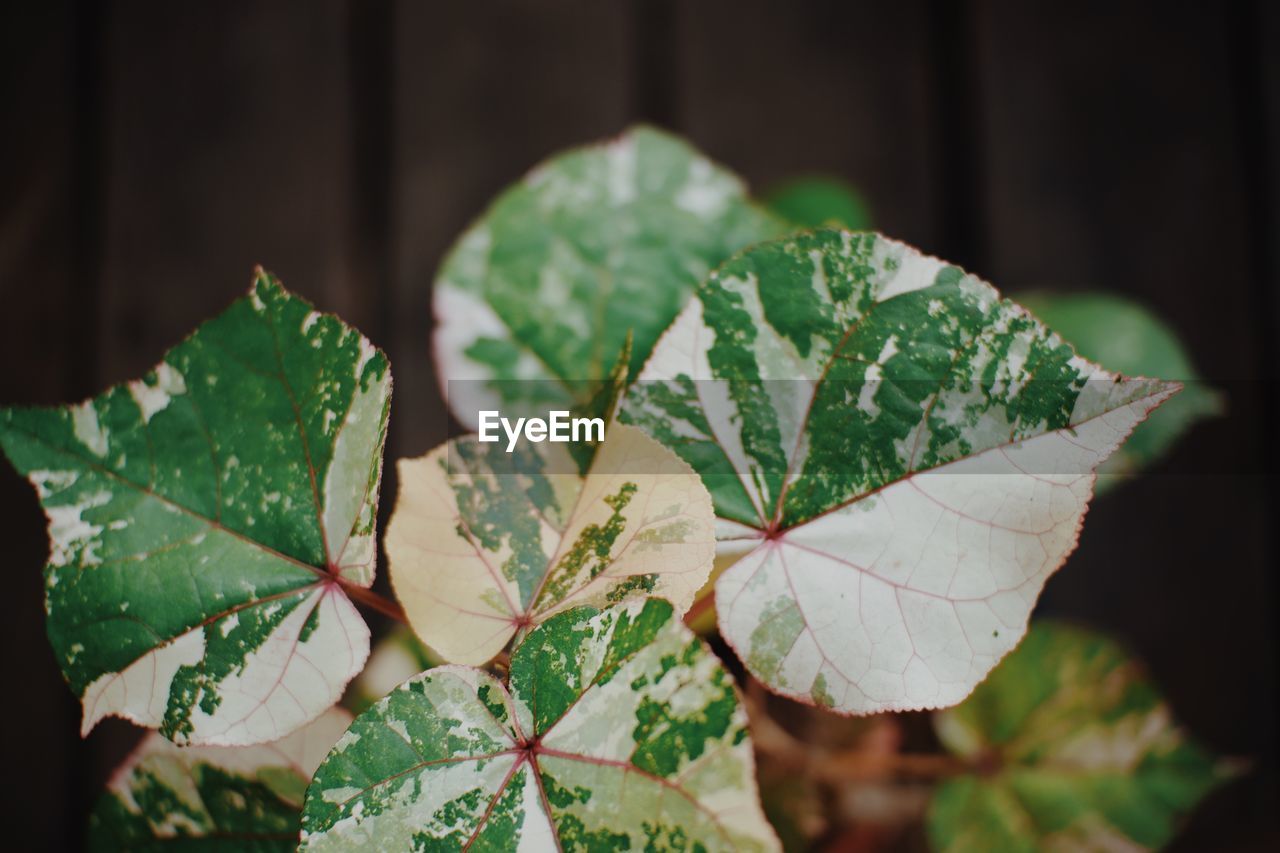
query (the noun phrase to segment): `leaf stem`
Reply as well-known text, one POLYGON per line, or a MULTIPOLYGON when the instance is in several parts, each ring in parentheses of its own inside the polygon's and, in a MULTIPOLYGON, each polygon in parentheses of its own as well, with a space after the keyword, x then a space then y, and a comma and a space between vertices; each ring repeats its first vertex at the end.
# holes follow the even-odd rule
POLYGON ((753 743, 758 753, 781 765, 792 768, 800 774, 830 785, 839 785, 855 782, 875 782, 896 779, 938 780, 969 771, 969 767, 962 759, 950 754, 928 753, 905 753, 864 747, 832 751, 805 743, 790 733, 769 715, 759 683, 753 681, 748 686, 743 699, 750 717, 753 743))
POLYGON ((395 601, 369 589, 342 580, 338 580, 339 584, 345 593, 356 603, 364 606, 402 623, 407 624, 407 618, 403 608, 395 601))
POLYGON ((877 753, 848 751, 811 759, 809 765, 812 775, 817 779, 831 783, 845 783, 853 781, 874 781, 889 778, 907 778, 933 780, 949 777, 966 771, 967 767, 960 759, 948 754, 912 753, 877 753))
POLYGON ((706 611, 714 605, 715 596, 714 591, 714 587, 712 587, 702 593, 693 603, 685 614, 684 621, 686 625, 690 625, 706 611))

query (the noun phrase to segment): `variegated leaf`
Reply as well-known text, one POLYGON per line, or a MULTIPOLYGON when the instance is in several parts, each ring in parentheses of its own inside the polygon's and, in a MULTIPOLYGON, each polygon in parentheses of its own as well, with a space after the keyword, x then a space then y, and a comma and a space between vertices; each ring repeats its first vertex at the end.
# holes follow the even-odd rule
POLYGON ((1136 663, 1111 640, 1083 630, 1051 622, 1037 622, 1020 645, 962 705, 935 716, 935 727, 947 749, 973 763, 976 774, 947 780, 936 790, 927 823, 934 849, 947 851, 1128 850, 1160 848, 1173 837, 1179 821, 1210 789, 1233 773, 1231 764, 1215 759, 1175 725, 1170 710, 1136 663))
POLYGON ((1063 341, 978 278, 879 235, 826 230, 756 246, 715 271, 657 346, 621 413, 682 455, 703 474, 722 520, 722 546, 746 553, 717 580, 716 597, 720 629, 755 676, 780 693, 850 713, 947 706, 961 700, 1018 641, 1042 585, 1074 547, 1097 467, 1151 409, 1177 390, 1177 384, 1115 376, 1079 358, 1063 341))
POLYGON ((302 805, 311 776, 352 720, 350 713, 333 707, 312 722, 279 741, 244 747, 177 747, 157 734, 149 734, 116 772, 90 818, 89 850, 107 853, 124 850, 224 851, 294 851, 297 845, 302 805))
POLYGON ((598 383, 608 375, 629 332, 634 334, 631 361, 633 373, 644 361, 658 336, 685 304, 693 288, 714 266, 745 245, 783 233, 784 224, 747 200, 742 182, 678 139, 651 128, 636 127, 609 143, 572 150, 548 160, 503 194, 460 239, 443 264, 434 290, 436 359, 454 416, 471 429, 478 428, 477 411, 489 409, 516 416, 553 408, 574 409, 598 392, 598 383))
POLYGON ((34 483, 49 520, 52 551, 45 572, 48 634, 65 677, 82 701, 84 733, 109 714, 127 718, 181 743, 236 745, 275 740, 316 717, 335 702, 368 655, 369 631, 344 590, 370 586, 374 577, 376 504, 391 382, 387 358, 358 333, 288 293, 266 274, 259 274, 249 294, 170 351, 153 372, 74 407, 0 411, 0 444, 14 465, 34 483))
POLYGON ((712 500, 695 472, 680 458, 633 426, 611 426, 585 477, 578 476, 563 444, 524 443, 509 454, 501 443, 481 443, 472 437, 453 441, 420 458, 399 462, 400 495, 385 538, 389 568, 397 596, 417 634, 447 661, 480 665, 498 653, 518 633, 576 605, 605 606, 648 594, 668 598, 682 614, 710 574, 715 549, 712 500))
POLYGON ((428 849, 513 851, 646 849, 744 851, 777 849, 776 837, 761 814, 746 723, 732 680, 715 657, 676 617, 669 603, 651 598, 599 612, 585 607, 560 614, 535 630, 511 657, 510 691, 486 672, 457 666, 440 666, 408 681, 356 720, 317 772, 304 807, 302 851, 428 849))

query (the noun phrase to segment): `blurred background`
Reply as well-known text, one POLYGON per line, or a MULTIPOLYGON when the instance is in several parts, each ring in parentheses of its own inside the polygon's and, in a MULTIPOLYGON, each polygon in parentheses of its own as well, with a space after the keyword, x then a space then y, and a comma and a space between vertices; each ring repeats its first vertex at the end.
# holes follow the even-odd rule
MULTIPOLYGON (((862 191, 878 229, 975 271, 1006 291, 1106 291, 1139 300, 1165 319, 1184 343, 1201 375, 1228 395, 1227 415, 1200 424, 1151 473, 1104 496, 1091 509, 1078 552, 1049 584, 1040 611, 1104 629, 1144 657, 1180 719, 1215 751, 1253 759, 1255 771, 1214 794, 1195 815, 1177 849, 1276 849, 1276 449, 1280 242, 1280 7, 1267 3, 816 2, 797 4, 732 1, 414 3, 389 0, 193 4, 51 2, 7 5, 0 15, 0 404, 72 402, 151 368, 169 346, 247 289, 255 263, 276 272, 286 285, 357 326, 391 355, 396 383, 388 459, 424 452, 444 438, 448 424, 430 361, 430 281, 448 245, 500 189, 557 149, 606 137, 641 119, 679 132, 762 191, 781 179, 815 173, 841 177, 862 191)), ((62 682, 43 631, 44 522, 32 489, 5 466, 0 479, 8 584, 1 609, 4 800, 32 849, 78 849, 91 802, 135 735, 125 724, 104 725, 82 742, 77 703, 62 682)), ((395 494, 390 465, 383 495, 395 494)))

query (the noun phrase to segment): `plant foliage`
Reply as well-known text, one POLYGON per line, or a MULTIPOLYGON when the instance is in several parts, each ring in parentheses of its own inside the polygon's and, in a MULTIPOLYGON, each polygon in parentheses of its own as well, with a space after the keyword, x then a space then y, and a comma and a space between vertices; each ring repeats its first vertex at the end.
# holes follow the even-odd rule
POLYGON ((927 826, 935 848, 944 851, 1158 848, 1172 839, 1178 820, 1213 787, 1233 773, 1232 765, 1215 759, 1173 723, 1171 712, 1141 669, 1116 643, 1085 630, 1047 621, 1034 626, 1021 646, 1002 663, 965 703, 935 716, 935 727, 947 749, 988 770, 947 781, 935 792, 927 826))
POLYGON ((1177 384, 1120 377, 1082 359, 1063 340, 975 276, 876 234, 826 230, 753 246, 710 275, 658 345, 624 404, 622 415, 677 451, 704 476, 731 547, 748 551, 716 581, 719 628, 755 676, 777 692, 849 713, 943 707, 960 701, 1018 641, 1043 583, 1073 549, 1098 466, 1148 412, 1177 390, 1177 384))
POLYGON ((170 351, 152 373, 81 404, 53 409, 7 409, 0 413, 0 444, 14 465, 34 483, 49 520, 52 551, 45 572, 48 633, 63 673, 84 705, 83 732, 110 714, 155 728, 177 743, 236 745, 274 740, 317 717, 336 702, 369 653, 369 631, 344 590, 368 587, 373 581, 376 555, 375 518, 391 383, 388 361, 370 342, 332 316, 319 314, 264 273, 257 276, 249 294, 170 351))
MULTIPOLYGON (((482 408, 515 418, 561 408, 608 422, 603 443, 503 445, 467 435, 399 465, 400 494, 384 541, 400 606, 374 592, 377 504, 392 380, 387 358, 363 336, 258 272, 249 293, 170 351, 152 372, 75 406, 0 409, 0 448, 35 487, 50 525, 45 604, 49 638, 67 681, 84 706, 83 733, 111 714, 155 730, 116 773, 90 821, 94 849, 240 849, 775 850, 780 844, 760 805, 748 719, 730 671, 690 627, 712 620, 711 576, 720 632, 752 676, 776 693, 847 714, 956 706, 936 718, 949 772, 934 796, 927 829, 939 850, 1157 846, 1229 768, 1181 733, 1152 687, 1110 640, 1044 623, 979 687, 1021 639, 1041 587, 1074 548, 1098 469, 1147 415, 1179 389, 1177 382, 1127 377, 1087 361, 1055 332, 972 274, 877 234, 830 228, 786 236, 787 222, 749 199, 741 182, 675 137, 640 127, 608 143, 555 156, 499 197, 447 256, 435 288, 437 358, 455 416, 474 427, 482 408), (348 699, 356 718, 334 707, 369 656, 370 632, 355 604, 402 616, 417 634, 392 634, 348 699)), ((871 753, 826 756, 771 722, 755 744, 810 775, 776 788, 787 838, 809 838, 825 824, 812 793, 889 763, 898 747, 879 735, 871 753)), ((1119 305, 1040 305, 1116 367, 1192 375, 1170 335, 1119 305), (1088 336, 1111 323, 1134 332, 1131 352, 1088 336)), ((846 187, 795 184, 773 201, 795 224, 863 224, 866 209, 846 187)), ((1140 434, 1122 468, 1144 465, 1209 405, 1202 400, 1140 434)), ((894 727, 865 723, 866 741, 894 727)))

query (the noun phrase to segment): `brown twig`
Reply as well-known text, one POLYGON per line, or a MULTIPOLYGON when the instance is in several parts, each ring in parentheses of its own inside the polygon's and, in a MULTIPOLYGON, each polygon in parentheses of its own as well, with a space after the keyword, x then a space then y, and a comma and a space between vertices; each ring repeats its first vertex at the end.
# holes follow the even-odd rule
POLYGON ((834 751, 805 743, 783 728, 767 711, 763 690, 757 682, 751 681, 744 697, 751 722, 753 741, 757 750, 769 759, 791 767, 817 781, 834 785, 852 782, 869 782, 896 779, 915 779, 934 780, 965 772, 967 768, 962 759, 946 754, 908 753, 879 751, 857 748, 834 751))
POLYGON ((694 602, 685 614, 684 621, 686 625, 692 625, 696 619, 713 606, 715 598, 713 589, 706 591, 699 597, 694 602))

